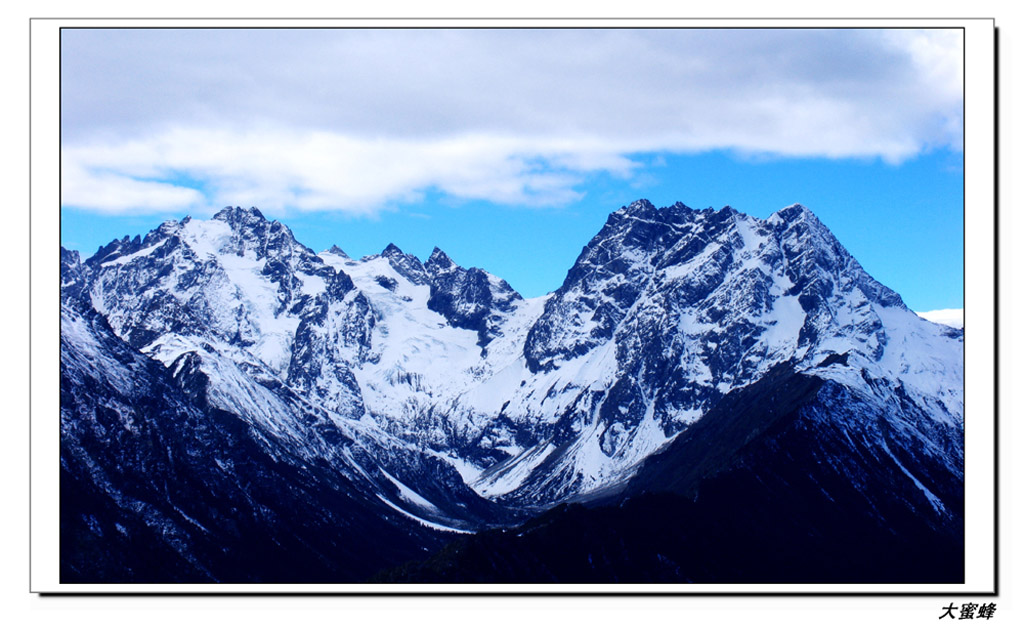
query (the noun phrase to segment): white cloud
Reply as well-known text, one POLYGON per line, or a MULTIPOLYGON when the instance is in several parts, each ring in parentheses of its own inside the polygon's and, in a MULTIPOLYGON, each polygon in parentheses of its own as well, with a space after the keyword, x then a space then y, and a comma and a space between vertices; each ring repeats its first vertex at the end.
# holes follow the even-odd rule
POLYGON ((928 320, 959 329, 964 329, 964 310, 962 309, 944 309, 915 313, 921 317, 928 320))
POLYGON ((114 172, 90 171, 76 163, 68 163, 67 158, 62 160, 61 203, 106 214, 139 214, 158 213, 192 208, 203 201, 202 194, 195 189, 163 182, 139 179, 114 172))
POLYGON ((626 179, 644 174, 642 165, 629 156, 641 152, 691 152, 718 149, 779 156, 878 157, 896 163, 935 147, 960 148, 962 119, 961 37, 959 31, 820 30, 155 30, 64 30, 62 38, 63 203, 106 212, 148 211, 169 203, 255 204, 299 211, 333 209, 365 213, 436 190, 455 197, 532 205, 560 204, 580 197, 579 184, 590 173, 607 172, 626 179))
POLYGON ((140 140, 66 147, 63 151, 63 205, 117 213, 137 206, 139 211, 162 208, 164 202, 195 203, 198 191, 166 184, 159 199, 146 204, 139 196, 148 189, 157 192, 156 184, 136 178, 192 181, 205 189, 208 205, 253 204, 300 210, 338 209, 355 213, 372 213, 389 203, 414 199, 429 187, 455 197, 524 205, 551 205, 575 200, 579 173, 595 170, 628 171, 631 163, 603 148, 582 143, 583 148, 570 153, 563 142, 504 137, 468 136, 429 140, 405 139, 360 139, 329 132, 292 132, 264 130, 256 132, 208 129, 179 129, 140 140), (139 184, 117 199, 117 185, 133 181, 139 184))

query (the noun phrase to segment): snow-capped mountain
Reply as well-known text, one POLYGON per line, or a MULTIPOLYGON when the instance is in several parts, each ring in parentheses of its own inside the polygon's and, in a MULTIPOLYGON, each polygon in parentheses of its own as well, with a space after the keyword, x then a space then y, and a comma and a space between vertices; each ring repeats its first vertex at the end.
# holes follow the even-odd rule
POLYGON ((65 262, 63 295, 68 303, 77 299, 79 308, 98 312, 114 334, 144 356, 160 361, 191 404, 240 417, 269 451, 283 450, 306 466, 325 463, 357 484, 380 507, 411 523, 438 530, 463 530, 482 521, 502 521, 498 510, 467 488, 453 466, 413 442, 388 434, 379 423, 367 420, 360 389, 350 365, 374 358, 364 337, 375 325, 364 298, 344 272, 337 272, 297 242, 283 224, 267 222, 257 210, 227 209, 208 221, 168 221, 142 239, 115 241, 81 264, 73 252, 61 252, 65 262), (346 313, 343 327, 326 329, 336 310, 346 313))
MULTIPOLYGON (((468 531, 511 522, 556 503, 667 489, 687 492, 709 467, 695 467, 685 483, 659 469, 679 469, 678 455, 694 461, 692 440, 734 420, 721 410, 785 372, 813 380, 819 406, 801 405, 802 421, 827 435, 839 430, 884 465, 885 474, 852 479, 859 496, 907 490, 906 504, 930 505, 934 522, 963 519, 955 488, 963 476, 963 332, 922 319, 907 309, 897 294, 873 280, 810 211, 796 204, 760 221, 729 208, 694 210, 681 204, 659 209, 642 199, 615 212, 582 252, 557 292, 525 300, 504 281, 478 268, 462 268, 437 248, 425 262, 391 244, 380 254, 353 260, 336 246, 318 254, 297 242, 288 228, 253 209, 226 208, 209 220, 168 221, 145 236, 111 242, 87 260, 62 249, 63 373, 98 370, 100 383, 157 377, 199 423, 204 415, 231 414, 270 458, 310 470, 326 466, 346 479, 344 494, 387 522, 435 532, 468 531), (84 348, 117 345, 101 362, 88 362, 84 348), (82 320, 96 321, 86 334, 82 320)), ((62 424, 71 444, 88 423, 89 409, 71 404, 99 385, 83 378, 62 397, 62 424)), ((196 447, 213 457, 222 444, 212 439, 196 447)), ((114 484, 95 481, 98 493, 118 491, 114 484)), ((838 446, 827 451, 836 466, 844 455, 838 446)), ((129 386, 118 394, 131 401, 129 386)))
POLYGON ((693 210, 681 204, 659 210, 643 200, 614 212, 600 233, 589 243, 528 334, 524 348, 528 384, 504 412, 525 422, 554 422, 577 438, 566 448, 564 435, 539 443, 514 462, 488 472, 495 488, 507 475, 517 478, 500 489, 558 499, 566 497, 565 487, 585 492, 617 479, 711 409, 727 392, 756 382, 776 365, 793 361, 799 371, 818 374, 865 392, 876 379, 903 391, 937 421, 956 429, 963 423, 961 335, 914 316, 895 293, 874 281, 809 210, 795 204, 762 221, 731 210, 693 210))

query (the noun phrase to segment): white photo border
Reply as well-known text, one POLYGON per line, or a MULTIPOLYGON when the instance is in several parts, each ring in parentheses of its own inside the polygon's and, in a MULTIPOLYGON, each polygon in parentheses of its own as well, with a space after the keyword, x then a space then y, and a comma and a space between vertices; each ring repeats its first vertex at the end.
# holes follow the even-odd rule
POLYGON ((162 593, 259 594, 263 593, 420 594, 479 594, 866 595, 996 594, 998 589, 997 469, 996 340, 996 186, 995 25, 992 19, 696 19, 274 19, 73 19, 39 18, 30 21, 30 189, 31 359, 30 363, 31 553, 30 590, 39 593, 162 593), (965 582, 961 584, 786 584, 743 585, 683 584, 571 585, 529 584, 470 585, 438 584, 399 585, 339 584, 125 584, 71 585, 59 583, 59 354, 60 98, 60 29, 65 28, 104 28, 246 28, 251 27, 316 28, 598 28, 962 28, 964 33, 964 191, 965 407, 965 582))

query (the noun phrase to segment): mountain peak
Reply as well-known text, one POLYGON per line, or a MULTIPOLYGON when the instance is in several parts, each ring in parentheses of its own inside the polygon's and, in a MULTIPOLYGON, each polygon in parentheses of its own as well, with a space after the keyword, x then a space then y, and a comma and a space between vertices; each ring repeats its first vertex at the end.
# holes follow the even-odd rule
POLYGON ((400 255, 404 255, 403 251, 393 243, 389 243, 382 252, 381 255, 388 258, 400 255))
POLYGON ((66 259, 70 261, 73 260, 75 265, 76 264, 80 263, 80 255, 78 251, 65 248, 62 244, 60 247, 61 260, 65 260, 66 259))
POLYGON ((451 268, 457 266, 446 253, 436 246, 426 262, 427 269, 437 269, 442 270, 451 268))
POLYGON ((656 207, 647 199, 639 199, 620 209, 625 211, 625 213, 632 214, 646 212, 655 211, 656 207))
POLYGON ((265 217, 256 207, 252 207, 247 210, 241 207, 234 207, 228 206, 217 212, 213 217, 214 220, 220 220, 228 223, 232 225, 257 223, 267 221, 265 217))
POLYGON ((687 222, 692 219, 695 210, 681 202, 677 202, 670 206, 659 208, 646 199, 639 199, 626 206, 622 207, 610 216, 610 222, 617 222, 623 218, 662 222, 673 224, 687 222))
POLYGON ((341 248, 336 245, 332 245, 328 251, 330 253, 336 255, 345 257, 349 257, 341 248))
MULTIPOLYGON (((396 272, 415 284, 423 284, 427 281, 423 263, 414 255, 405 253, 393 243, 389 243, 378 257, 385 259, 396 272)), ((372 258, 375 256, 368 256, 372 258)))
POLYGON ((137 234, 133 240, 129 235, 125 235, 121 240, 115 239, 106 245, 100 246, 94 255, 86 260, 87 264, 94 265, 119 256, 129 254, 139 249, 142 243, 141 236, 137 234))
POLYGON ((792 223, 804 220, 812 220, 815 222, 820 222, 814 213, 803 205, 797 203, 786 207, 774 213, 767 219, 769 223, 775 225, 792 223))

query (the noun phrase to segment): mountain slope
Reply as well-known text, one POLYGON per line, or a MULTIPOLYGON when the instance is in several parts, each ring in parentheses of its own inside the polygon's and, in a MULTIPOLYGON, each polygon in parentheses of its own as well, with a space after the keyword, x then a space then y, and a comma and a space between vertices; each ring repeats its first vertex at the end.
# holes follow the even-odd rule
POLYGON ((99 314, 66 303, 62 311, 61 444, 61 582, 260 582, 303 582, 361 580, 377 569, 420 555, 446 538, 437 530, 408 526, 407 519, 394 513, 349 472, 325 461, 301 460, 272 434, 220 409, 189 400, 168 369, 133 350, 114 335, 99 314))
POLYGON ((647 459, 625 489, 586 505, 562 505, 516 528, 488 531, 466 539, 458 539, 426 561, 415 562, 379 573, 374 580, 385 582, 595 583, 959 583, 964 576, 963 505, 962 462, 949 455, 936 457, 927 445, 902 440, 900 427, 875 408, 863 409, 846 401, 841 386, 818 377, 795 373, 790 365, 780 365, 756 384, 732 392, 702 420, 664 451, 647 459))

